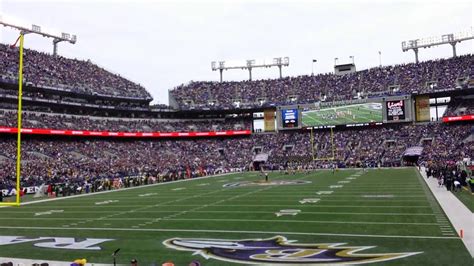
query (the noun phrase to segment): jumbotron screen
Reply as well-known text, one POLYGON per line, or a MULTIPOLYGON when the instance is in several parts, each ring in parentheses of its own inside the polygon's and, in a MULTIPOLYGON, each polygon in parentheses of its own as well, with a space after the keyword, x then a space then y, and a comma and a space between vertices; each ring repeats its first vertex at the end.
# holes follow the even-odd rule
POLYGON ((283 128, 294 128, 298 127, 298 109, 283 109, 285 110, 281 110, 282 114, 282 124, 283 128))
POLYGON ((305 109, 302 113, 302 123, 304 127, 325 126, 370 123, 382 122, 383 118, 382 109, 382 103, 371 102, 373 103, 367 103, 341 106, 317 109, 305 109))

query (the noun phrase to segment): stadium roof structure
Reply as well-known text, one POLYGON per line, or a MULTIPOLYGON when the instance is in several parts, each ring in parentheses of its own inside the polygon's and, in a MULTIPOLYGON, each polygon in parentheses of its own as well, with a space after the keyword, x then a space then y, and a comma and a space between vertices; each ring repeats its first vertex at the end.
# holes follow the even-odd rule
POLYGON ((40 26, 35 24, 27 25, 19 25, 25 23, 17 23, 14 19, 5 17, 4 15, 0 15, 0 25, 3 25, 5 27, 10 27, 18 30, 24 34, 28 33, 32 33, 40 35, 44 37, 51 38, 53 39, 53 55, 57 55, 57 44, 64 41, 68 42, 72 44, 75 44, 77 40, 77 36, 73 34, 62 32, 60 34, 52 32, 53 31, 47 30, 46 31, 40 26))
POLYGON ((439 36, 416 39, 402 42, 402 51, 405 52, 411 49, 415 52, 415 59, 417 64, 419 62, 418 57, 418 48, 429 48, 433 46, 437 46, 445 44, 451 44, 453 51, 453 57, 456 57, 456 44, 463 41, 474 39, 474 29, 471 27, 469 30, 457 33, 446 34, 439 36))

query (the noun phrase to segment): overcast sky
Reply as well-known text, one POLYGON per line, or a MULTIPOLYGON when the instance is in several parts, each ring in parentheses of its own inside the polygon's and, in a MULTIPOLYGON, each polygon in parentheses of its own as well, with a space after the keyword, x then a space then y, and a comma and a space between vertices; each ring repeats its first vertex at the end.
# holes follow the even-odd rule
MULTIPOLYGON (((168 89, 191 80, 219 80, 219 73, 211 71, 211 61, 228 60, 262 59, 284 56, 290 57, 290 66, 282 70, 285 77, 312 73, 312 59, 317 59, 314 69, 315 73, 332 72, 335 56, 342 63, 350 61, 349 56, 354 56, 357 69, 365 69, 379 65, 378 51, 382 51, 382 65, 414 62, 413 52, 401 52, 401 41, 464 31, 473 26, 474 1, 334 1, 257 1, 108 1, 104 0, 46 1, 0 0, 0 13, 21 19, 25 22, 76 34, 79 39, 75 45, 64 43, 59 44, 59 54, 73 58, 90 59, 97 64, 145 86, 158 103, 168 103, 168 89)), ((52 52, 51 40, 27 34, 24 46, 38 50, 52 52)), ((421 60, 450 57, 452 53, 449 45, 419 51, 421 60)), ((253 79, 278 78, 278 68, 266 69, 254 69, 253 79)), ((0 28, 0 42, 13 44, 18 34, 15 30, 0 28)), ((224 80, 244 80, 248 78, 248 72, 241 70, 224 71, 224 80)), ((474 53, 474 41, 467 41, 457 45, 458 54, 474 53)))

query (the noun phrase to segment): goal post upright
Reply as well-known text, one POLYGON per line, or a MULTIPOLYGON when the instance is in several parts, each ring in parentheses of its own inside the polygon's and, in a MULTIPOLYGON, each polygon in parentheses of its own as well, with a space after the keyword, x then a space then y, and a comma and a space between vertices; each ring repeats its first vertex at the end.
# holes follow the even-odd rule
POLYGON ((20 186, 21 164, 21 139, 22 117, 22 106, 23 72, 23 57, 24 37, 25 33, 23 31, 20 33, 19 42, 20 42, 19 47, 19 61, 18 84, 18 103, 17 120, 18 118, 17 127, 17 147, 16 170, 16 206, 20 206, 20 196, 21 192, 20 191, 21 187, 20 186))
POLYGON ((311 127, 310 130, 310 139, 311 145, 312 157, 313 161, 320 161, 329 160, 333 160, 336 158, 335 153, 334 138, 334 134, 333 127, 330 128, 330 136, 331 152, 331 156, 333 157, 317 158, 315 154, 314 142, 314 138, 313 127, 311 127))
MULTIPOLYGON (((22 107, 23 74, 24 35, 29 34, 34 34, 53 39, 53 56, 57 56, 57 46, 59 42, 68 42, 72 44, 76 43, 77 39, 76 35, 64 32, 58 32, 45 29, 36 24, 26 25, 22 24, 20 25, 11 18, 0 13, 0 25, 12 28, 20 31, 20 35, 17 41, 19 41, 19 52, 18 87, 18 107, 17 116, 18 120, 17 125, 17 148, 16 171, 16 198, 14 202, 0 202, 0 206, 20 206, 21 192, 20 180, 21 172, 21 141, 22 107)), ((16 46, 16 43, 11 46, 16 46)))

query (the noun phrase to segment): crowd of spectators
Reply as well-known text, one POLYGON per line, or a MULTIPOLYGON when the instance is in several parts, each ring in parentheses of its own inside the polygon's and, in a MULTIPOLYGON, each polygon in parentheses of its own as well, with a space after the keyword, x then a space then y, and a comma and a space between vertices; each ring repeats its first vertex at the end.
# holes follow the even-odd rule
POLYGON ((453 58, 433 60, 423 62, 372 68, 340 76, 333 74, 305 75, 294 77, 287 77, 279 79, 271 79, 252 81, 227 82, 193 81, 188 84, 184 84, 173 89, 170 94, 182 109, 207 107, 212 108, 224 108, 247 107, 316 102, 321 100, 330 101, 335 101, 353 99, 357 97, 373 97, 385 95, 420 93, 441 90, 463 88, 467 88, 470 79, 474 79, 472 75, 474 55, 466 55, 453 58))
POLYGON ((314 132, 313 149, 311 145, 311 140, 308 134, 301 133, 295 134, 279 134, 279 140, 282 144, 276 149, 270 159, 271 164, 282 164, 286 161, 293 160, 312 164, 316 167, 328 161, 334 161, 341 167, 360 167, 364 165, 373 167, 378 166, 401 166, 403 153, 408 147, 421 146, 425 148, 419 161, 430 161, 459 160, 466 157, 474 158, 474 144, 462 142, 471 134, 472 125, 459 125, 447 126, 442 124, 434 123, 419 125, 397 125, 360 129, 349 129, 334 132, 332 137, 330 131, 314 132), (313 155, 318 161, 313 162, 313 155))
MULTIPOLYGON (((49 54, 29 49, 24 49, 24 78, 26 83, 36 87, 49 87, 70 90, 81 94, 104 95, 119 97, 152 98, 142 85, 131 82, 117 74, 112 73, 102 68, 88 60, 87 61, 67 58, 60 56, 53 56, 49 54)), ((17 82, 18 64, 18 48, 3 44, 0 44, 0 67, 1 79, 6 82, 17 82)))
POLYGON ((444 115, 445 116, 458 116, 474 114, 474 98, 452 98, 444 115))
MULTIPOLYGON (((24 140, 22 158, 22 187, 47 182, 82 181, 93 178, 111 178, 128 176, 179 177, 194 176, 225 171, 250 169, 256 153, 265 153, 269 155, 267 164, 278 168, 293 163, 314 167, 322 167, 330 163, 337 163, 339 167, 384 166, 400 166, 402 162, 402 155, 405 149, 412 146, 424 146, 424 151, 419 161, 456 161, 466 157, 474 158, 474 144, 465 141, 472 133, 472 125, 446 125, 436 123, 417 125, 394 125, 369 128, 335 131, 332 141, 330 131, 314 131, 314 158, 327 160, 313 161, 313 152, 311 137, 308 131, 262 134, 254 134, 249 137, 229 138, 211 138, 172 140, 138 140, 94 139, 63 139, 57 140, 32 138, 24 140)), ((16 144, 13 138, 1 138, 0 143, 0 182, 5 186, 12 185, 15 175, 15 164, 16 144)))
MULTIPOLYGON (((233 130, 251 130, 251 121, 239 119, 199 120, 190 120, 192 121, 180 120, 148 119, 118 118, 95 117, 33 112, 23 112, 22 117, 22 128, 38 128, 70 130, 110 131, 115 132, 193 132, 233 130)), ((9 127, 17 127, 17 113, 14 111, 0 110, 0 126, 9 127)))

